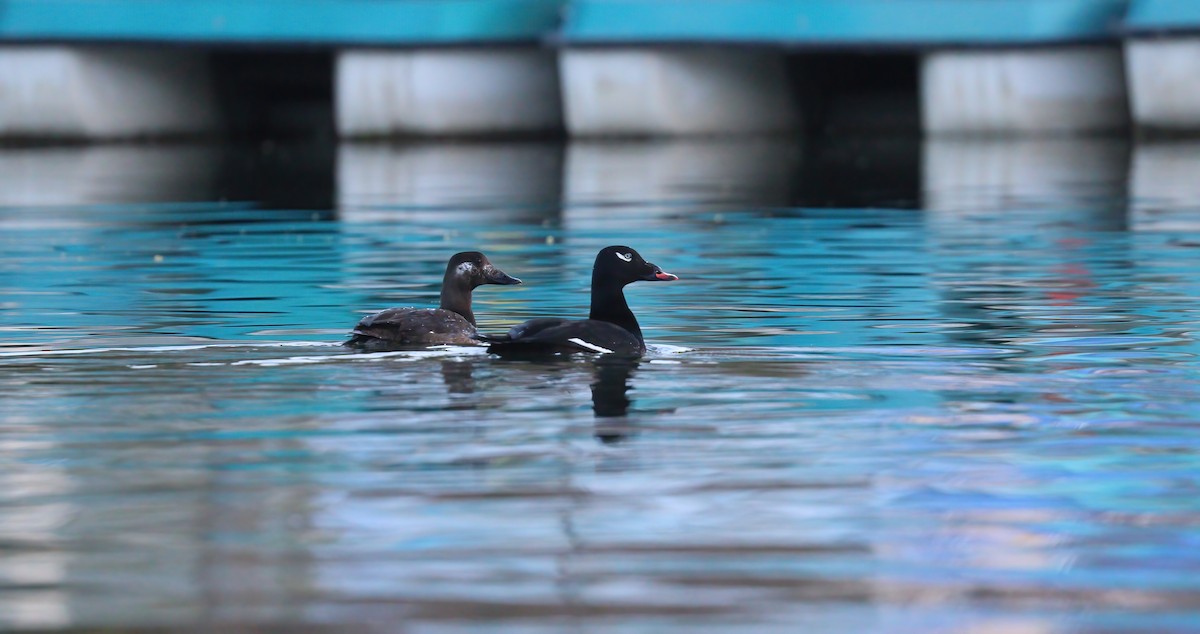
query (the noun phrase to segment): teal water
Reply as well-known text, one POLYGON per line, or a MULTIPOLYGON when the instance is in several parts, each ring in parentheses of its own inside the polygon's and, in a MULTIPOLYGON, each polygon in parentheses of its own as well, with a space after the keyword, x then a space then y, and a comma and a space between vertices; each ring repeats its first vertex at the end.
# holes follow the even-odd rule
POLYGON ((0 163, 0 629, 211 627, 319 628, 427 632, 668 632, 672 631, 1013 632, 1191 631, 1200 623, 1200 184, 1200 145, 1128 145, 1104 140, 837 144, 805 147, 759 142, 345 146, 324 154, 295 148, 117 147, 3 150, 0 163), (478 289, 475 309, 485 331, 538 315, 584 315, 592 256, 609 243, 631 245, 682 281, 628 288, 651 349, 638 364, 503 362, 474 347, 361 355, 336 345, 360 315, 392 305, 434 305, 446 257, 476 247, 525 285, 478 289))

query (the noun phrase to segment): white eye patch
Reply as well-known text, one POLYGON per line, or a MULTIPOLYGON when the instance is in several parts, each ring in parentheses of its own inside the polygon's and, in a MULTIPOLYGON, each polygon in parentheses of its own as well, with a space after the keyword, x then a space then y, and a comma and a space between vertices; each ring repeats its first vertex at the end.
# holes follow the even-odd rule
POLYGON ((626 262, 631 262, 632 258, 632 253, 625 253, 623 254, 618 252, 616 255, 618 258, 626 262))
POLYGON ((456 268, 456 272, 460 275, 464 275, 473 272, 476 268, 475 264, 471 262, 464 262, 459 264, 456 268))

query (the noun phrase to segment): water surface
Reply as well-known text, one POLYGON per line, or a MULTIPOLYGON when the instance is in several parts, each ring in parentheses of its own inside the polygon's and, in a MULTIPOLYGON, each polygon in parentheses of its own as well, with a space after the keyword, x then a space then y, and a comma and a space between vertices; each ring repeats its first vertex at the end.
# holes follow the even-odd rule
POLYGON ((1200 620, 1200 300, 1200 147, 1110 141, 886 141, 796 145, 768 142, 441 144, 336 148, 99 147, 0 151, 0 628, 308 626, 432 632, 888 631, 1189 631, 1200 620), (475 311, 487 331, 536 315, 585 315, 591 259, 606 244, 629 244, 682 280, 627 289, 651 348, 640 362, 508 362, 471 347, 362 355, 336 345, 360 315, 392 305, 434 305, 446 257, 478 248, 525 285, 479 289, 475 311))

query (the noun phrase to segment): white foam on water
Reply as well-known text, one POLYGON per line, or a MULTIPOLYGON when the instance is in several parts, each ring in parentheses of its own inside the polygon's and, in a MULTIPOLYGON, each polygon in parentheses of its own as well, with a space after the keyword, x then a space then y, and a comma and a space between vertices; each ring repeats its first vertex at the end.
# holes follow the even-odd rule
POLYGON ((423 359, 446 358, 455 358, 467 356, 486 356, 486 348, 479 346, 463 346, 443 345, 425 349, 325 355, 301 355, 289 357, 257 359, 245 359, 231 362, 223 365, 238 366, 252 365, 264 367, 271 367, 336 362, 354 362, 373 361, 386 359, 405 362, 415 362, 423 359))
POLYGON ((149 352, 147 353, 189 351, 224 348, 273 348, 296 347, 341 347, 340 343, 324 341, 320 342, 280 342, 260 343, 256 342, 199 344, 159 346, 82 348, 78 349, 40 349, 0 352, 0 357, 26 357, 101 354, 113 352, 149 352))
POLYGON ((664 344, 646 344, 647 351, 657 354, 680 354, 694 351, 694 348, 664 344))

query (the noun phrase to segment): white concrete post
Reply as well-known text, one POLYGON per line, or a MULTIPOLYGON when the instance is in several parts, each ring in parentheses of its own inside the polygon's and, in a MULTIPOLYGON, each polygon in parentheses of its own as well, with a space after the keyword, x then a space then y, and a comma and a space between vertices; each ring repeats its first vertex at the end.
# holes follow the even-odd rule
POLYGON ((931 52, 922 59, 921 80, 922 117, 924 130, 930 133, 978 134, 1043 133, 1083 133, 1122 129, 1128 125, 1128 111, 1121 52, 1119 48, 1102 46, 1074 46, 1057 48, 1002 50, 956 50, 931 52))
POLYGON ((218 115, 212 92, 207 61, 204 52, 190 50, 113 47, 38 46, 9 46, 0 48, 0 137, 101 139, 205 133, 218 129, 218 115))
POLYGON ((560 64, 567 126, 573 136, 591 136, 717 135, 790 131, 799 127, 800 115, 792 95, 782 52, 735 49, 637 48, 628 49, 570 49, 562 51, 560 64))
POLYGON ((561 110, 556 63, 553 53, 532 48, 503 48, 482 50, 349 50, 338 53, 336 76, 336 115, 338 132, 342 137, 441 136, 504 134, 553 131, 561 128, 561 110))
POLYGON ((1134 120, 1138 126, 1153 129, 1200 130, 1200 37, 1192 36, 1142 40, 1129 40, 1125 48, 1134 120))

